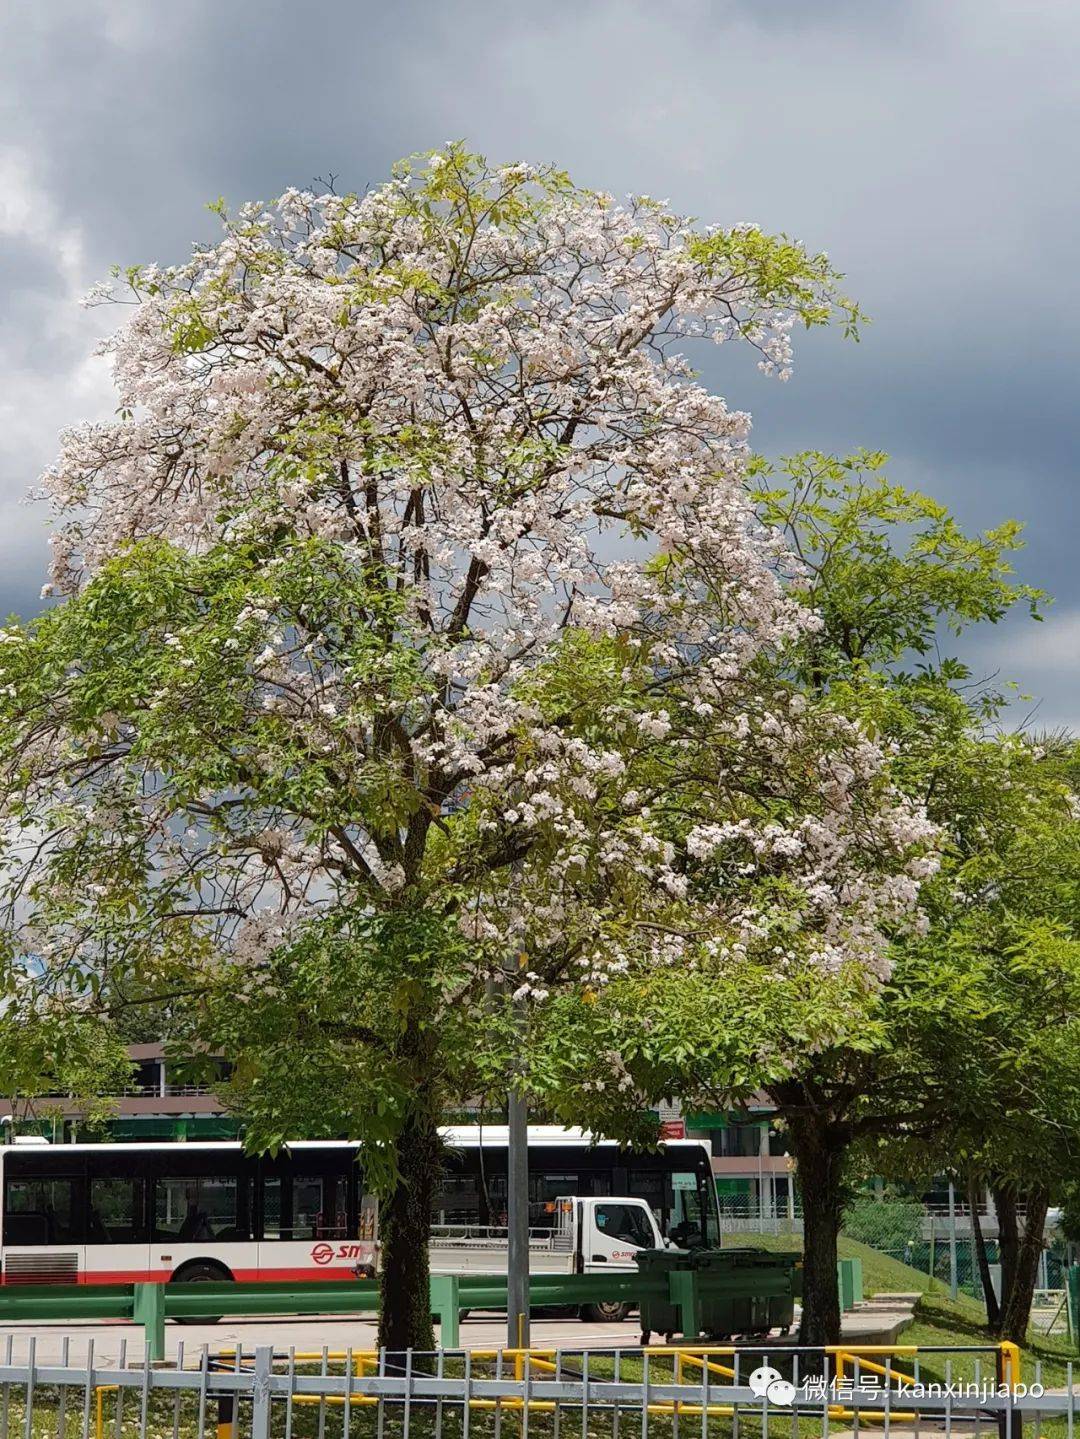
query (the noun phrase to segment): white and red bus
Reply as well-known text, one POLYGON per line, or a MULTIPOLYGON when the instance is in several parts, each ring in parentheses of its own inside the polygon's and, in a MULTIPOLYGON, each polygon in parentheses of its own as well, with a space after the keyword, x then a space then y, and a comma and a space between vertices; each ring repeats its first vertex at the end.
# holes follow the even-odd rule
MULTIPOLYGON (((353 1142, 291 1142, 275 1156, 247 1156, 239 1142, 55 1144, 20 1142, 0 1148, 0 1272, 4 1283, 114 1283, 167 1281, 349 1279, 376 1272, 378 1265, 377 1205, 364 1191, 362 1153, 353 1142)), ((657 1152, 631 1152, 577 1130, 536 1125, 529 1132, 530 1231, 538 1249, 558 1225, 557 1198, 572 1195, 631 1197, 646 1201, 663 1235, 677 1243, 710 1244, 718 1242, 718 1212, 708 1147, 696 1141, 668 1141, 657 1152)), ((499 1231, 506 1224, 507 1132, 503 1126, 444 1129, 447 1153, 434 1206, 433 1237, 443 1271, 456 1269, 455 1248, 461 1253, 461 1272, 478 1267, 477 1245, 492 1252, 491 1271, 498 1272, 499 1231)), ((618 1224, 620 1206, 613 1204, 610 1222, 618 1224)))

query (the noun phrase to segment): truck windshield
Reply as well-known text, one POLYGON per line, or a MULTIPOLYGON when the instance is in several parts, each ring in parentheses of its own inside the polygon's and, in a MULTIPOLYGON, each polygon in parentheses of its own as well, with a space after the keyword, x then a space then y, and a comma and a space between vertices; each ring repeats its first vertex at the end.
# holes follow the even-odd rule
POLYGON ((644 1209, 640 1206, 616 1203, 606 1203, 595 1207, 595 1222, 597 1229, 608 1237, 651 1249, 657 1241, 644 1209))

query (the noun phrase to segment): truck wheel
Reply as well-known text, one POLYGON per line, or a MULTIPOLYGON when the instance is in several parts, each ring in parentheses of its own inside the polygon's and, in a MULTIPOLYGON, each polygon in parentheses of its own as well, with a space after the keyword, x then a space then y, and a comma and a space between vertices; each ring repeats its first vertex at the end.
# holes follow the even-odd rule
POLYGON ((621 1322, 625 1319, 630 1309, 630 1305, 614 1301, 604 1301, 583 1306, 580 1312, 580 1316, 583 1322, 604 1322, 608 1323, 621 1322))
MULTIPOLYGON (((233 1275, 227 1268, 209 1260, 192 1262, 180 1267, 171 1278, 171 1282, 184 1283, 233 1282, 233 1275)), ((189 1325, 203 1323, 219 1323, 221 1316, 210 1315, 203 1317, 177 1317, 176 1322, 182 1325, 189 1325)))

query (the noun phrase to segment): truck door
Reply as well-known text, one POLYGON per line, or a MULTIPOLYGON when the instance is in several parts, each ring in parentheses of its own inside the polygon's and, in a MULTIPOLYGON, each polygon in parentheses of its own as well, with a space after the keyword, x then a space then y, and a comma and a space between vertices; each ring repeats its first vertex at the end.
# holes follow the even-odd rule
POLYGON ((631 1269, 635 1267, 634 1256, 639 1250, 662 1247, 663 1242, 651 1211, 644 1201, 628 1198, 582 1199, 582 1252, 586 1273, 612 1268, 631 1269))

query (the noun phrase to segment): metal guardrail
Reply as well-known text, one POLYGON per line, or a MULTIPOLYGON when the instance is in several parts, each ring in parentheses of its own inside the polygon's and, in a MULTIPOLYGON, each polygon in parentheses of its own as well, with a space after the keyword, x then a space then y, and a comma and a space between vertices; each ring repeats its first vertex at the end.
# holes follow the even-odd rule
MULTIPOLYGON (((127 1319, 143 1325, 148 1352, 154 1361, 164 1356, 164 1320, 236 1316, 321 1315, 376 1315, 379 1307, 378 1280, 236 1283, 229 1281, 198 1283, 114 1285, 0 1285, 0 1323, 34 1320, 50 1322, 92 1319, 127 1319)), ((530 1304, 536 1307, 559 1307, 611 1301, 635 1304, 651 1286, 635 1272, 587 1275, 537 1274, 530 1278, 530 1304)), ((507 1301, 506 1275, 432 1275, 430 1283, 431 1304, 443 1341, 451 1347, 458 1345, 460 1312, 467 1309, 505 1309, 507 1301)))
MULTIPOLYGON (((379 1283, 373 1280, 235 1283, 231 1281, 136 1285, 6 1284, 0 1287, 0 1323, 27 1320, 130 1319, 144 1327, 148 1355, 155 1361, 165 1356, 165 1320, 244 1316, 377 1314, 379 1305, 379 1283)), ((767 1278, 748 1267, 731 1273, 684 1270, 648 1272, 629 1271, 585 1274, 533 1273, 529 1280, 530 1308, 579 1307, 606 1302, 643 1307, 658 1300, 663 1318, 660 1332, 695 1338, 704 1333, 759 1332, 771 1327, 769 1323, 718 1325, 707 1321, 718 1294, 735 1301, 753 1295, 787 1295, 793 1306, 792 1273, 767 1278)), ((505 1274, 434 1274, 430 1280, 430 1307, 439 1324, 441 1341, 450 1349, 458 1346, 460 1313, 472 1309, 507 1309, 507 1279, 505 1274)), ((849 1289, 841 1275, 842 1297, 849 1289)))
POLYGON ((208 1439, 211 1425, 220 1439, 349 1438, 351 1432, 406 1439, 490 1439, 579 1433, 593 1439, 628 1439, 628 1434, 676 1439, 682 1423, 706 1438, 715 1419, 720 1433, 764 1437, 779 1424, 794 1435, 834 1430, 862 1426, 906 1436, 964 1425, 966 1432, 1019 1439, 1021 1422, 1034 1417, 1037 1436, 1046 1420, 1064 1420, 1063 1432, 1073 1433, 1079 1394, 1069 1365, 1066 1387, 1052 1391, 1042 1384, 1040 1370, 1025 1384, 1014 1346, 994 1348, 695 1346, 602 1350, 591 1348, 411 1351, 395 1354, 358 1349, 301 1351, 184 1349, 166 1366, 127 1367, 123 1344, 119 1361, 97 1364, 91 1339, 77 1361, 70 1338, 63 1341, 60 1363, 40 1362, 33 1336, 17 1352, 12 1335, 0 1340, 0 1439, 56 1435, 68 1439, 166 1439, 208 1439))

